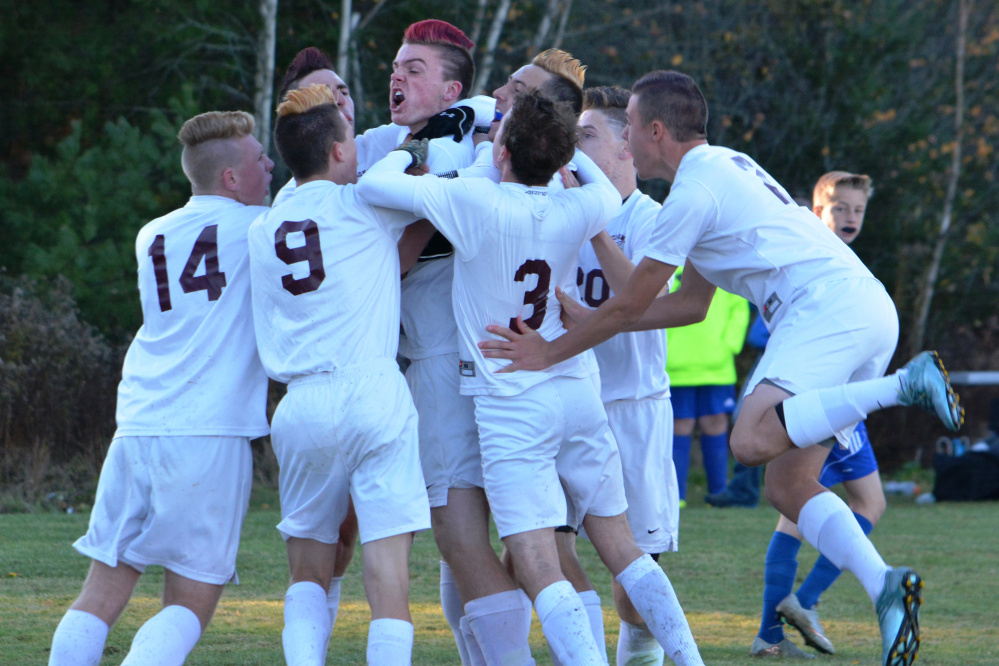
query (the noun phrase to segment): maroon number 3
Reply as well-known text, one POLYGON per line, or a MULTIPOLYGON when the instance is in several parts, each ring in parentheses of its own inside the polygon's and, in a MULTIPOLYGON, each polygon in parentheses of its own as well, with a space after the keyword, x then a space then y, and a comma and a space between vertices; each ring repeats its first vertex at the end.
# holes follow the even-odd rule
MULTIPOLYGON (((536 330, 541 326, 546 312, 549 286, 551 277, 551 268, 545 260, 537 259, 532 259, 524 262, 517 270, 514 277, 514 281, 523 282, 528 275, 538 275, 538 282, 535 288, 525 293, 523 304, 533 306, 533 313, 531 317, 523 321, 530 329, 536 330)), ((511 318, 509 327, 513 330, 517 330, 516 325, 516 318, 511 318)))

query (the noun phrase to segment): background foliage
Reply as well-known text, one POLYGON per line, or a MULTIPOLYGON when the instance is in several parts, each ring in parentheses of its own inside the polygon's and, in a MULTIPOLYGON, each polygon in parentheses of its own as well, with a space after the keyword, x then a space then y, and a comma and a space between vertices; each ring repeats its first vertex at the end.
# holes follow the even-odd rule
MULTIPOLYGON (((815 178, 833 168, 869 173, 878 188, 855 250, 890 290, 900 313, 903 350, 915 317, 917 296, 937 234, 955 141, 955 56, 957 0, 766 0, 750 5, 735 0, 665 1, 653 4, 614 0, 512 0, 504 18, 487 92, 533 55, 535 42, 567 49, 589 66, 588 85, 627 84, 650 69, 673 68, 692 74, 702 86, 711 107, 710 141, 749 153, 794 194, 808 199, 815 178), (554 12, 553 28, 539 40, 539 26, 554 12)), ((77 303, 82 317, 116 348, 141 324, 135 285, 134 235, 145 222, 182 204, 190 192, 180 171, 175 131, 186 117, 208 109, 252 109, 256 46, 262 24, 255 4, 228 0, 55 0, 42 4, 0 1, 0 235, 0 264, 9 276, 29 275, 36 293, 54 289, 77 303), (57 275, 68 279, 71 289, 56 285, 57 275)), ((965 69, 965 119, 962 166, 954 215, 927 330, 927 346, 940 348, 953 367, 995 370, 994 340, 999 333, 999 237, 996 145, 999 140, 999 4, 979 1, 972 4, 965 69)), ((410 22, 429 17, 443 18, 474 34, 480 7, 479 44, 483 46, 501 0, 459 3, 436 0, 354 0, 353 8, 362 22, 352 41, 360 83, 351 76, 359 131, 387 119, 387 80, 402 31, 410 22)), ((336 56, 341 4, 330 0, 282 0, 278 5, 276 79, 298 49, 316 44, 336 56)), ((897 460, 913 457, 912 425, 898 415, 872 422, 872 433, 897 460)), ((664 183, 651 182, 645 188, 661 198, 668 191, 664 183)), ((276 183, 287 176, 279 164, 276 183)))

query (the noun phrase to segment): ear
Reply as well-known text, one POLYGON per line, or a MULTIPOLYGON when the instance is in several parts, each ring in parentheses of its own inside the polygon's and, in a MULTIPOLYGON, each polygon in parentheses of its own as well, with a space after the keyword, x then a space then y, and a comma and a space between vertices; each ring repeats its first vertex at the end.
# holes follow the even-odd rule
POLYGON ((812 209, 812 211, 817 217, 822 218, 823 206, 819 205, 814 205, 812 209))
POLYGON ((457 100, 463 88, 461 83, 457 81, 446 81, 444 92, 442 98, 450 104, 457 100))
POLYGON ((626 140, 621 140, 621 147, 618 153, 618 159, 624 161, 631 159, 633 159, 633 155, 630 149, 630 143, 626 140))
POLYGON ((668 136, 672 138, 668 130, 662 122, 658 120, 651 120, 650 126, 652 137, 654 141, 661 141, 668 136))
POLYGON ((500 146, 498 153, 497 152, 495 160, 497 163, 497 167, 500 162, 508 161, 510 157, 510 152, 505 144, 500 146))
POLYGON ((222 180, 223 186, 226 190, 234 192, 238 191, 239 185, 235 170, 231 167, 227 167, 222 174, 222 180))
POLYGON ((329 155, 330 160, 336 163, 341 163, 345 161, 344 156, 344 152, 343 145, 338 142, 334 142, 331 147, 329 155))

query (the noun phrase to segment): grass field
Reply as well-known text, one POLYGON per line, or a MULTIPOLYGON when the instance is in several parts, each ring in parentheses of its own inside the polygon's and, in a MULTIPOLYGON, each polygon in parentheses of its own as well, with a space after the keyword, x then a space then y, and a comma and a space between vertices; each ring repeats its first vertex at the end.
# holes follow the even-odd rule
MULTIPOLYGON (((890 498, 889 508, 872 539, 888 562, 915 566, 926 580, 921 665, 999 664, 999 504, 944 504, 918 507, 906 499, 890 498)), ((661 559, 677 591, 707 664, 754 664, 747 651, 758 625, 764 555, 777 516, 771 508, 716 510, 695 501, 681 514, 681 550, 661 559)), ((0 664, 45 664, 52 632, 62 614, 77 594, 89 562, 71 550, 71 542, 85 531, 88 515, 23 514, 0 517, 0 664)), ((238 565, 241 584, 227 589, 211 626, 188 660, 187 664, 282 664, 281 640, 283 596, 287 581, 283 544, 274 528, 279 514, 257 501, 246 520, 238 565)), ((823 598, 822 619, 838 653, 813 662, 828 664, 877 664, 881 652, 873 609, 857 580, 846 574, 823 598)), ((411 604, 416 630, 414 664, 459 664, 459 660, 438 602, 438 555, 430 533, 418 535, 411 560, 412 587, 411 604)), ((343 601, 327 664, 364 664, 368 614, 361 583, 359 562, 353 563, 344 582, 343 601)), ((109 637, 103 664, 119 664, 140 624, 157 611, 162 570, 150 569, 141 581, 132 602, 109 637)), ((612 663, 618 623, 610 597, 609 578, 588 544, 580 544, 580 554, 604 602, 608 649, 612 663)), ((531 640, 538 664, 551 663, 536 618, 531 640)), ((802 549, 798 577, 801 581, 817 555, 807 544, 802 549)))

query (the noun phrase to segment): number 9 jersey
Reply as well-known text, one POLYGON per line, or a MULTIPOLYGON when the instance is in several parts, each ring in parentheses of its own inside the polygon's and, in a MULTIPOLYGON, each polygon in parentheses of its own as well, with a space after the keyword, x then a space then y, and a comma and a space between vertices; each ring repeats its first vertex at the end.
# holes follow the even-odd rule
POLYGON ((356 198, 356 185, 338 185, 325 179, 298 185, 295 195, 253 223, 249 236, 254 316, 259 354, 269 377, 286 384, 294 378, 380 359, 395 359, 398 347, 400 319, 400 270, 397 243, 406 225, 417 219, 410 213, 374 207, 356 198))
POLYGON ((250 302, 250 283, 247 232, 252 221, 268 208, 245 205, 221 196, 193 196, 185 206, 145 225, 137 236, 138 283, 144 321, 127 351, 118 392, 116 437, 142 435, 213 435, 259 437, 269 432, 266 416, 267 381, 256 350, 250 302))

